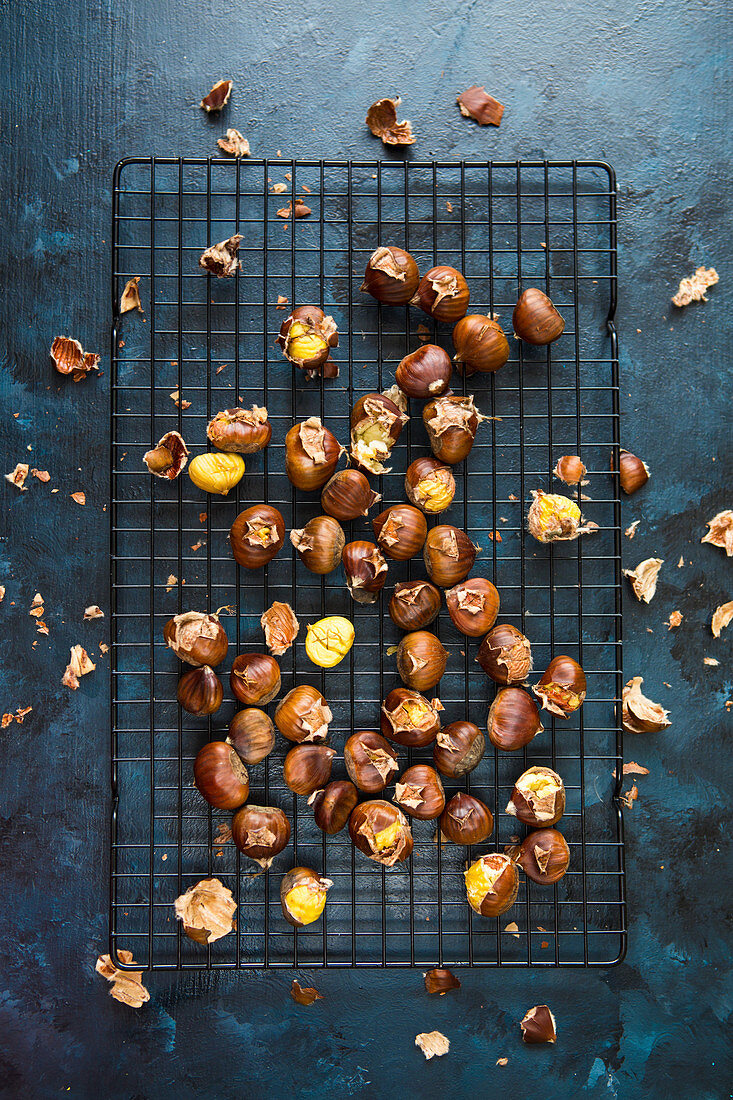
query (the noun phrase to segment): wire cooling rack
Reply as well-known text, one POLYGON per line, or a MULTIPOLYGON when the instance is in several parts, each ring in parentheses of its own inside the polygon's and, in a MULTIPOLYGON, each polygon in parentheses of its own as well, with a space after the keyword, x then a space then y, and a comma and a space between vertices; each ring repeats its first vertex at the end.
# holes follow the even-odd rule
MULTIPOLYGON (((616 185, 612 168, 589 162, 434 163, 132 158, 119 164, 114 175, 112 387, 112 740, 111 951, 131 949, 137 965, 152 969, 207 968, 461 966, 608 966, 624 957, 626 933, 620 775, 621 607, 619 485, 610 468, 619 437, 616 301, 616 185), (174 702, 179 664, 163 642, 163 624, 176 612, 234 606, 236 615, 221 618, 230 639, 229 658, 219 671, 226 685, 234 654, 264 647, 259 615, 275 598, 292 603, 302 624, 299 642, 281 659, 284 693, 298 681, 319 686, 333 710, 334 777, 344 775, 342 745, 352 729, 378 728, 380 702, 399 681, 389 647, 400 639, 386 608, 395 581, 423 575, 421 559, 392 564, 383 597, 372 608, 352 604, 340 569, 324 579, 308 573, 287 544, 264 572, 238 570, 226 539, 234 517, 251 502, 267 501, 282 510, 288 530, 321 512, 318 495, 295 493, 284 473, 284 435, 293 422, 316 413, 346 444, 350 409, 360 395, 391 385, 397 362, 427 334, 451 350, 450 331, 414 309, 382 307, 359 289, 367 259, 379 242, 408 247, 423 272, 440 260, 464 271, 475 311, 496 313, 508 334, 518 291, 531 285, 546 289, 567 321, 563 337, 544 350, 511 340, 511 359, 496 375, 454 379, 455 391, 473 392, 480 410, 497 419, 483 425, 468 462, 456 468, 458 492, 443 520, 462 526, 482 548, 473 572, 490 577, 501 592, 501 616, 529 635, 538 676, 555 653, 568 653, 583 663, 588 681, 588 701, 568 722, 542 717, 547 729, 522 752, 488 752, 467 780, 446 783, 446 796, 467 787, 496 811, 492 841, 467 855, 500 849, 527 831, 503 811, 514 780, 530 764, 549 764, 565 778, 568 808, 560 824, 571 849, 571 869, 557 885, 545 888, 523 879, 516 905, 496 921, 475 916, 464 899, 465 848, 437 842, 436 822, 414 822, 415 856, 387 871, 353 850, 346 831, 328 838, 315 827, 311 810, 282 780, 283 738, 268 760, 250 769, 252 803, 281 805, 292 821, 292 842, 265 874, 218 836, 231 815, 209 808, 192 785, 192 761, 206 739, 223 736, 236 707, 230 696, 212 720, 194 720, 174 702), (142 454, 169 429, 179 430, 194 454, 205 450, 207 420, 239 402, 267 406, 274 433, 266 452, 248 457, 245 477, 227 499, 207 497, 184 474, 174 483, 149 477, 142 454), (543 547, 524 532, 531 489, 563 489, 550 472, 564 453, 579 453, 589 471, 583 511, 600 529, 581 541, 543 547), (291 304, 322 304, 340 327, 337 380, 308 382, 282 358, 274 339, 291 304), (194 882, 214 875, 232 889, 238 905, 236 931, 207 948, 189 941, 174 916, 173 900, 194 882), (297 932, 283 921, 278 900, 281 874, 296 864, 309 865, 334 880, 323 920, 297 932), (357 637, 349 658, 332 671, 320 672, 304 655, 305 624, 327 613, 352 617, 357 637), (233 279, 214 280, 197 267, 202 250, 240 232, 242 269, 233 279), (145 314, 118 315, 121 288, 138 275, 145 314), (284 219, 276 212, 301 195, 313 212, 306 219, 284 219)), ((442 614, 436 629, 451 655, 439 689, 447 722, 468 716, 483 728, 495 689, 474 662, 476 647, 442 614)), ((382 506, 404 499, 403 473, 411 459, 429 452, 417 401, 393 455, 393 472, 380 478, 382 506)), ((347 539, 373 536, 369 522, 346 524, 347 539)), ((429 750, 401 751, 401 764, 430 757, 429 750)))

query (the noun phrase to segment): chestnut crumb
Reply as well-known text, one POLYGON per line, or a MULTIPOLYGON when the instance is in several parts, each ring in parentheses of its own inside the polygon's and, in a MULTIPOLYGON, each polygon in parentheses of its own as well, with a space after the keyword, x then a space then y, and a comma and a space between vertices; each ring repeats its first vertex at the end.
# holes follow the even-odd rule
POLYGON ((232 79, 222 79, 215 83, 208 94, 201 100, 200 107, 207 113, 218 112, 227 104, 230 96, 233 85, 232 79))
POLYGON ((76 645, 71 647, 69 663, 66 668, 62 680, 62 684, 68 687, 72 690, 77 690, 79 683, 79 678, 93 671, 96 667, 95 663, 91 661, 85 649, 81 645, 76 645))
POLYGON ((449 969, 445 968, 436 968, 430 970, 424 974, 424 979, 426 991, 430 994, 438 993, 441 997, 451 990, 460 988, 461 983, 449 969))
POLYGON ((523 1041, 530 1044, 547 1043, 555 1043, 557 1038, 555 1017, 547 1005, 540 1005, 530 1008, 520 1023, 523 1041))
POLYGON ((250 147, 249 143, 238 130, 229 127, 226 132, 226 137, 217 139, 217 144, 222 151, 227 154, 235 157, 250 156, 250 147))
POLYGON ((199 266, 219 278, 230 277, 234 275, 237 270, 241 268, 241 263, 237 255, 240 244, 243 238, 241 234, 235 234, 230 238, 215 245, 209 246, 202 254, 199 260, 199 266))
POLYGON ((702 539, 700 543, 709 543, 714 546, 725 550, 727 556, 733 556, 733 510, 727 509, 719 513, 705 523, 709 529, 702 539))
POLYGON ((415 1041, 415 1045, 421 1049, 427 1061, 436 1056, 440 1057, 449 1052, 450 1043, 446 1036, 437 1030, 429 1033, 421 1033, 416 1036, 415 1041))
POLYGON ((719 275, 714 268, 707 269, 701 265, 691 277, 683 278, 680 282, 678 290, 671 300, 676 307, 681 308, 695 301, 707 301, 706 292, 710 287, 716 285, 719 281, 719 275))
POLYGON ((456 98, 462 115, 472 118, 481 125, 500 125, 505 108, 500 102, 486 92, 483 86, 473 85, 456 98))
POLYGON ((384 98, 374 103, 369 107, 366 118, 366 124, 374 136, 379 137, 385 145, 411 145, 415 141, 410 120, 397 121, 397 108, 401 101, 398 96, 396 99, 384 98))
POLYGON ((128 280, 125 286, 121 297, 120 310, 121 314, 137 309, 139 313, 144 313, 139 294, 139 288, 140 276, 134 276, 128 280))
POLYGON ((85 352, 79 342, 66 336, 58 336, 54 340, 50 350, 56 369, 61 374, 72 375, 74 382, 78 382, 83 379, 93 370, 97 371, 100 358, 98 354, 85 352))
POLYGON ((294 978, 290 992, 291 996, 296 1003, 306 1006, 312 1005, 317 1000, 324 998, 314 987, 302 987, 298 981, 294 978))

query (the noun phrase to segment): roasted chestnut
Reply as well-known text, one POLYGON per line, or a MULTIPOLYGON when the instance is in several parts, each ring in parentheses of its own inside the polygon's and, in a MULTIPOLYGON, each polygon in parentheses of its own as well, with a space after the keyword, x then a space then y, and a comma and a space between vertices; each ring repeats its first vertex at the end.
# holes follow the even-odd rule
POLYGON ((452 371, 451 360, 447 353, 438 345, 427 343, 404 357, 397 366, 395 374, 396 381, 401 390, 409 397, 426 399, 443 394, 449 388, 452 371))
POLYGON ((489 739, 494 746, 505 751, 515 751, 527 745, 543 729, 538 708, 529 694, 520 687, 504 687, 498 692, 489 710, 487 722, 487 728, 489 739))
POLYGON ((254 765, 269 755, 275 745, 275 736, 272 721, 265 712, 257 708, 247 708, 237 712, 230 722, 227 741, 234 749, 246 765, 254 765))
POLYGON ((398 672, 405 685, 419 691, 423 691, 435 686, 444 673, 448 656, 448 652, 434 634, 426 631, 415 631, 403 636, 398 646, 396 658, 398 672))
POLYGON ((563 815, 565 808, 565 789, 561 777, 550 768, 543 766, 533 766, 526 770, 516 781, 506 808, 506 812, 515 816, 523 823, 532 827, 546 827, 554 825, 563 815))
POLYGON ((381 499, 380 495, 373 491, 367 478, 361 471, 351 468, 336 472, 324 486, 321 496, 321 505, 325 512, 339 520, 344 521, 356 519, 361 516, 366 516, 370 507, 381 499))
POLYGON ((425 746, 435 740, 440 728, 439 710, 443 709, 438 699, 429 701, 419 693, 408 688, 401 687, 392 690, 382 704, 380 721, 382 733, 393 742, 409 748, 425 746))
POLYGON ((392 776, 398 769, 397 754, 382 735, 368 729, 351 735, 346 742, 344 749, 344 763, 348 774, 359 789, 368 793, 379 793, 386 787, 392 776))
POLYGON ((540 701, 541 706, 552 714, 562 718, 567 718, 582 705, 586 695, 586 677, 580 665, 569 656, 560 655, 552 659, 541 679, 532 689, 540 701))
POLYGON ((397 584, 389 604, 389 612, 392 619, 399 628, 406 631, 418 630, 432 622, 438 615, 441 604, 440 590, 427 581, 405 581, 397 584))
POLYGON ((356 540, 345 545, 342 558, 348 590, 353 599, 360 604, 370 604, 375 602, 386 581, 387 564, 378 547, 373 543, 361 540, 356 540))
POLYGON ((483 757, 485 749, 485 738, 478 726, 467 720, 458 720, 442 728, 438 733, 433 749, 433 758, 435 765, 441 774, 449 778, 460 778, 474 769, 483 757))
POLYGON ((231 824, 233 842, 239 851, 256 862, 265 870, 271 866, 274 857, 286 847, 291 835, 291 825, 286 815, 280 808, 259 806, 250 804, 245 806, 236 813, 231 824))
POLYGON ((422 512, 408 504, 396 504, 385 510, 372 520, 373 530, 380 548, 387 557, 396 560, 408 560, 421 550, 427 534, 427 522, 422 512))
POLYGON ((619 478, 621 487, 627 495, 631 495, 644 486, 648 480, 650 475, 649 467, 638 457, 625 449, 621 449, 619 455, 619 478))
POLYGON ((449 323, 455 322, 466 314, 469 302, 469 290, 466 281, 461 273, 454 268, 442 265, 430 269, 421 279, 411 304, 418 306, 436 320, 449 323))
POLYGON ((247 769, 232 746, 224 741, 212 741, 201 748, 196 756, 193 767, 195 784, 202 797, 212 806, 220 809, 231 810, 238 808, 246 801, 249 794, 249 779, 247 769))
POLYGON ((260 704, 265 705, 273 700, 279 692, 281 684, 280 668, 276 660, 269 655, 253 652, 240 654, 234 659, 230 675, 230 686, 233 693, 240 702, 248 706, 260 704))
POLYGON ((560 880, 569 868, 570 852, 566 840, 560 832, 552 828, 531 831, 513 855, 514 860, 522 867, 526 875, 535 882, 550 885, 560 880))
POLYGON ((401 810, 389 802, 381 800, 372 800, 359 803, 352 812, 349 819, 349 832, 352 842, 357 849, 376 862, 388 867, 405 860, 411 855, 413 847, 412 831, 406 817, 401 810))
POLYGON ((509 856, 502 853, 488 853, 475 861, 464 874, 468 903, 477 914, 486 917, 497 917, 510 908, 517 898, 519 880, 516 866, 509 856))
POLYGON ((334 377, 337 371, 330 358, 331 349, 338 346, 338 330, 332 317, 325 315, 321 308, 314 306, 302 306, 294 309, 282 324, 277 341, 285 357, 294 365, 305 371, 309 378, 321 373, 325 377, 334 377))
POLYGON ((422 416, 432 450, 437 459, 450 464, 455 464, 465 459, 471 451, 479 424, 490 418, 481 414, 475 406, 473 396, 446 395, 429 402, 424 406, 422 416))
POLYGON ((294 793, 307 796, 325 785, 329 781, 335 749, 319 744, 298 744, 288 752, 285 758, 283 774, 286 784, 294 793))
POLYGON ((527 526, 530 533, 541 543, 550 543, 556 541, 571 541, 596 529, 597 525, 588 523, 584 524, 579 506, 569 498, 558 494, 547 494, 540 490, 532 490, 533 500, 527 514, 527 526))
POLYGON ((187 445, 178 431, 171 431, 165 433, 156 446, 143 454, 143 461, 150 473, 157 477, 173 480, 177 478, 187 463, 189 452, 187 445))
POLYGON ((322 423, 319 417, 314 416, 294 425, 287 433, 285 444, 285 467, 288 478, 295 487, 305 491, 313 491, 322 489, 332 476, 340 457, 344 450, 333 435, 322 423))
POLYGON ((358 793, 353 783, 347 780, 337 780, 329 782, 326 787, 316 791, 309 799, 309 804, 313 806, 315 824, 323 831, 330 835, 336 834, 344 828, 352 811, 358 802, 358 793))
POLYGON ((479 649, 476 659, 486 674, 498 684, 523 684, 532 668, 531 646, 528 639, 514 626, 507 624, 498 624, 488 632, 479 649))
POLYGON ((468 845, 483 843, 492 834, 494 825, 493 815, 489 809, 481 800, 466 792, 458 792, 449 801, 440 817, 440 831, 454 843, 468 845))
POLYGON ((507 339, 500 325, 490 317, 478 314, 472 314, 463 317, 454 327, 452 336, 455 349, 454 361, 461 373, 467 376, 475 372, 486 373, 493 373, 505 364, 509 357, 509 347, 507 339))
POLYGON ((547 295, 537 288, 528 288, 521 295, 514 309, 512 317, 513 328, 515 335, 528 343, 537 346, 544 346, 556 340, 562 335, 565 325, 564 320, 547 295))
POLYGON ((209 614, 192 611, 176 615, 164 625, 164 639, 179 659, 193 666, 207 665, 214 667, 223 661, 228 652, 228 641, 226 633, 216 614, 209 614))
POLYGON ((306 684, 293 687, 278 704, 275 711, 275 722, 279 730, 288 740, 298 743, 323 741, 327 738, 333 715, 324 697, 316 687, 306 684))
POLYGON ((295 927, 301 927, 315 922, 320 918, 325 907, 327 891, 333 886, 333 881, 319 875, 308 867, 295 867, 284 875, 281 883, 280 892, 281 907, 286 920, 295 927))
POLYGON ((587 471, 585 466, 579 457, 574 455, 566 455, 559 458, 553 470, 553 475, 566 484, 572 486, 579 484, 585 478, 587 471))
POLYGON ((445 805, 445 795, 440 778, 434 768, 424 764, 417 764, 408 768, 400 777, 396 783, 394 801, 409 815, 420 820, 431 820, 441 815, 445 805))
POLYGON ((208 664, 189 670, 182 675, 177 685, 177 700, 184 710, 197 717, 203 717, 215 713, 221 705, 223 698, 223 687, 218 677, 208 664))
POLYGON ((372 254, 367 264, 361 290, 370 293, 376 300, 389 305, 404 305, 410 302, 417 288, 419 281, 418 265, 410 254, 398 246, 379 246, 372 254))
POLYGON ((231 489, 238 484, 245 472, 245 462, 241 455, 232 453, 224 453, 216 451, 200 454, 194 457, 188 467, 188 475, 193 484, 205 492, 214 495, 226 496, 231 489))
POLYGON ((322 515, 309 520, 304 528, 291 530, 290 539, 304 565, 313 573, 321 575, 327 574, 337 567, 341 560, 342 552, 345 545, 345 535, 338 521, 330 516, 322 515))
POLYGON ((253 405, 251 409, 235 408, 218 412, 208 425, 207 434, 210 441, 221 451, 248 454, 260 451, 269 443, 272 435, 272 429, 266 408, 253 405))
POLYGON ((423 457, 415 460, 408 467, 405 477, 405 490, 409 500, 427 514, 437 514, 446 510, 455 498, 456 483, 450 466, 430 457, 423 457))
POLYGON ((258 504, 251 507, 239 514, 232 525, 229 537, 233 555, 239 565, 248 569, 257 569, 269 563, 284 545, 285 525, 281 513, 276 509, 266 504, 258 504))
POLYGON ((473 577, 463 581, 446 592, 446 604, 452 621, 458 630, 469 637, 478 637, 486 633, 495 623, 499 608, 500 600, 496 587, 484 577, 473 577))
POLYGON ((313 663, 323 668, 333 668, 342 661, 353 645, 355 634, 353 623, 341 616, 328 616, 308 625, 305 646, 306 654, 313 663))
POLYGON ((365 474, 384 474, 390 469, 384 465, 405 424, 409 418, 395 402, 383 394, 371 393, 359 399, 354 406, 351 414, 350 451, 353 461, 365 474))
POLYGON ((450 525, 437 525, 428 532, 423 551, 424 562, 430 579, 437 585, 444 588, 452 587, 465 578, 473 566, 478 549, 471 541, 463 530, 450 525))

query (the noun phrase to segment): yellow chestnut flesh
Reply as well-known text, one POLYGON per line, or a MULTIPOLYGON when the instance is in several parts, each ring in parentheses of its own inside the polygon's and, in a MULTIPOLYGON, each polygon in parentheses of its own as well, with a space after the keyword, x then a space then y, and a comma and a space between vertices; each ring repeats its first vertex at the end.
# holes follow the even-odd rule
POLYGON ((464 874, 467 894, 469 902, 474 909, 478 911, 485 896, 492 892, 495 881, 503 871, 502 867, 496 868, 491 866, 479 858, 464 874))
POLYGON ((245 461, 239 453, 217 452, 209 452, 195 457, 188 465, 188 473, 191 480, 197 487, 210 494, 217 494, 225 496, 241 479, 245 471, 245 461))
POLYGON ((348 619, 338 616, 331 616, 322 619, 307 627, 305 646, 307 655, 314 664, 324 668, 334 667, 345 657, 353 645, 355 633, 353 625, 348 619))
POLYGON ((381 851, 388 849, 394 846, 396 842, 402 826, 399 819, 392 824, 374 835, 374 842, 378 850, 381 851))
POLYGON ((315 890, 306 885, 294 886, 285 896, 285 901, 290 914, 302 925, 307 925, 319 919, 323 912, 326 902, 326 890, 315 890))
POLYGON ((288 352, 291 357, 305 362, 322 355, 326 351, 328 346, 325 340, 300 321, 295 320, 291 325, 288 335, 288 352))

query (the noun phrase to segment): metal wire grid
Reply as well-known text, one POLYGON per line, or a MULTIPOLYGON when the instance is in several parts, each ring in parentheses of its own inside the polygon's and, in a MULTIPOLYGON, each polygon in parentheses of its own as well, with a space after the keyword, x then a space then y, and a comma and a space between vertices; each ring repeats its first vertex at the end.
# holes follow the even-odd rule
MULTIPOLYGON (((583 162, 432 163, 132 158, 119 164, 114 174, 112 385, 112 737, 111 952, 127 947, 145 968, 480 966, 608 966, 624 957, 626 934, 620 771, 621 608, 619 487, 609 463, 618 446, 615 177, 609 165, 583 162), (225 682, 235 653, 265 647, 258 616, 276 598, 292 603, 302 624, 299 642, 281 660, 284 692, 299 681, 321 688, 334 712, 330 741, 337 750, 332 775, 343 775, 343 742, 353 729, 378 727, 380 701, 399 683, 388 647, 400 638, 386 610, 394 582, 424 575, 421 560, 392 564, 383 597, 371 608, 352 604, 340 570, 322 579, 308 573, 287 545, 264 572, 238 571, 227 547, 228 528, 243 506, 263 500, 279 507, 290 530, 320 512, 318 494, 296 494, 284 474, 284 436, 293 422, 316 413, 346 443, 349 411, 360 395, 392 384, 395 365, 425 332, 450 349, 450 331, 413 309, 382 307, 358 290, 365 264, 377 242, 408 247, 423 271, 439 260, 462 269, 471 290, 471 309, 497 313, 506 332, 519 290, 533 284, 547 290, 567 321, 564 336, 546 350, 511 341, 511 359, 498 374, 453 381, 495 419, 483 426, 467 464, 456 468, 458 493, 444 520, 464 527, 482 549, 473 572, 492 578, 502 595, 500 616, 529 634, 537 670, 562 651, 582 661, 589 695, 579 714, 564 722, 545 717, 546 731, 519 753, 488 752, 477 769, 461 783, 446 781, 447 797, 463 786, 490 804, 497 820, 491 843, 470 851, 436 841, 436 822, 414 822, 415 856, 387 871, 353 851, 346 832, 327 838, 315 827, 310 809, 282 781, 283 738, 268 760, 250 770, 252 803, 282 805, 293 823, 291 844, 265 875, 215 835, 231 815, 208 808, 192 786, 192 760, 206 739, 223 736, 236 705, 228 701, 211 720, 194 720, 174 702, 179 665, 162 640, 163 624, 178 611, 233 605, 239 613, 222 619, 230 639, 230 656, 219 671, 225 682), (516 906, 499 920, 478 919, 465 903, 464 863, 526 831, 502 811, 516 776, 535 762, 554 766, 565 779, 568 809, 560 824, 571 849, 571 870, 554 888, 523 881, 516 906), (195 454, 205 449, 208 418, 239 400, 268 407, 274 438, 263 454, 248 457, 245 478, 227 498, 206 497, 184 475, 172 483, 148 477, 141 456, 167 429, 179 430, 195 454), (600 530, 581 542, 542 547, 523 532, 531 488, 561 488, 550 472, 563 453, 579 453, 590 472, 584 511, 600 530), (337 380, 308 383, 284 361, 273 342, 285 313, 277 295, 292 303, 322 303, 340 327, 337 380), (174 918, 173 899, 194 882, 214 874, 232 889, 238 905, 237 931, 206 949, 189 941, 174 918), (296 932, 281 919, 280 874, 297 863, 312 866, 334 880, 323 920, 296 932), (352 618, 357 638, 350 656, 335 669, 321 673, 305 658, 304 625, 328 612, 352 618), (242 271, 234 279, 211 280, 196 265, 205 246, 241 232, 242 271), (138 274, 146 316, 116 314, 123 285, 138 274), (298 194, 313 208, 307 219, 283 220, 276 211, 298 194)), ((447 722, 466 715, 482 727, 495 690, 474 662, 476 648, 441 614, 436 630, 452 654, 439 689, 447 722)), ((392 455, 393 472, 380 478, 383 506, 404 499, 403 474, 410 460, 429 451, 416 401, 411 419, 392 455)), ((373 536, 365 521, 346 525, 347 539, 373 536)), ((401 767, 431 753, 401 750, 401 767)))

